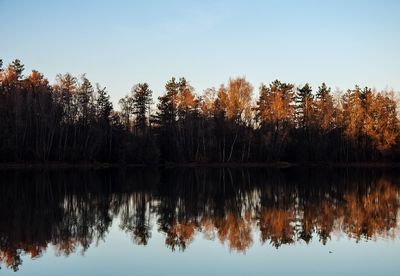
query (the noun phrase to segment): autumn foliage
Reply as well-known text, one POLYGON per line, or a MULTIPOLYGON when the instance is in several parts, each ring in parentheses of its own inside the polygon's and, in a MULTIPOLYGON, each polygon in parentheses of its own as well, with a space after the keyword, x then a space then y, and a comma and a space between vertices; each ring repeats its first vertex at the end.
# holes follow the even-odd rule
POLYGON ((57 255, 68 256, 77 252, 83 252, 106 239, 112 225, 118 223, 119 229, 131 236, 132 246, 146 246, 154 234, 161 233, 166 247, 173 251, 184 251, 197 239, 213 240, 232 252, 246 252, 255 244, 259 243, 277 248, 290 244, 299 243, 305 245, 311 242, 324 244, 343 235, 356 242, 380 238, 399 239, 398 212, 400 207, 398 175, 395 170, 347 169, 311 169, 297 168, 283 170, 271 169, 183 169, 161 170, 149 168, 130 171, 113 170, 109 171, 96 171, 84 170, 36 172, 32 171, 1 171, 0 184, 0 206, 4 212, 0 220, 0 265, 17 270, 22 263, 23 257, 40 258, 50 246, 57 255))
POLYGON ((70 74, 58 75, 55 83, 51 85, 41 72, 33 71, 24 77, 24 67, 18 59, 0 70, 0 158, 0 162, 46 162, 50 161, 73 162, 143 163, 148 164, 171 162, 179 163, 272 162, 278 161, 301 162, 352 162, 375 161, 399 161, 400 131, 395 94, 391 91, 376 91, 367 87, 361 88, 357 86, 344 92, 338 91, 334 93, 324 82, 315 90, 308 84, 301 86, 276 80, 268 84, 262 84, 256 94, 252 85, 243 77, 231 79, 217 89, 209 88, 199 95, 185 78, 173 78, 166 83, 165 92, 156 101, 152 98, 153 92, 145 82, 134 85, 130 93, 119 101, 119 106, 114 108, 106 89, 98 84, 94 86, 83 74, 79 79, 70 74))

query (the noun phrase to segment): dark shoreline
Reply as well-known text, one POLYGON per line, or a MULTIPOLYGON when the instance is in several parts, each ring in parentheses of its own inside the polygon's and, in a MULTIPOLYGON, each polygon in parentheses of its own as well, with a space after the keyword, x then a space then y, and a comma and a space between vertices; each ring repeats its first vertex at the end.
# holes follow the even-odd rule
POLYGON ((229 163, 176 163, 154 164, 129 164, 107 163, 85 163, 87 162, 77 163, 48 162, 50 163, 0 163, 0 170, 47 169, 98 169, 121 168, 159 168, 157 167, 166 168, 180 168, 178 167, 187 168, 277 168, 279 169, 297 167, 333 168, 395 168, 400 167, 400 162, 319 162, 294 163, 290 162, 268 162, 264 163, 260 162, 256 163, 239 163, 235 162, 229 163))

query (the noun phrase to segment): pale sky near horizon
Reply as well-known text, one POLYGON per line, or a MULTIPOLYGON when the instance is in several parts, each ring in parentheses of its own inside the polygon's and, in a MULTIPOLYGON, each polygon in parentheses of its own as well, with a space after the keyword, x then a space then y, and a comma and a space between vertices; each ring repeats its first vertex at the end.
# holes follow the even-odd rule
POLYGON ((245 76, 253 85, 256 92, 261 83, 268 83, 275 79, 300 85, 309 82, 315 89, 323 81, 333 88, 338 87, 342 89, 352 88, 356 84, 382 89, 400 90, 400 1, 343 1, 207 1, 117 1, 46 1, 0 0, 0 57, 6 64, 18 57, 26 66, 26 74, 33 69, 38 69, 53 83, 57 73, 69 72, 77 76, 83 73, 93 82, 106 86, 114 102, 128 93, 133 85, 139 82, 148 82, 156 97, 164 93, 164 83, 172 77, 185 76, 198 93, 209 87, 218 87, 222 83, 227 83, 230 77, 245 76))

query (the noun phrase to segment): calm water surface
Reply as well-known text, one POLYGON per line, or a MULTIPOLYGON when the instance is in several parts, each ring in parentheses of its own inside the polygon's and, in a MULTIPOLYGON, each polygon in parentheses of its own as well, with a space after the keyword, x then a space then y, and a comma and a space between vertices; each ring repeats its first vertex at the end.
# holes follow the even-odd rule
POLYGON ((219 274, 234 275, 398 275, 400 268, 399 198, 400 174, 388 169, 307 169, 301 168, 283 169, 162 169, 118 170, 0 171, 0 275, 214 275, 219 274))

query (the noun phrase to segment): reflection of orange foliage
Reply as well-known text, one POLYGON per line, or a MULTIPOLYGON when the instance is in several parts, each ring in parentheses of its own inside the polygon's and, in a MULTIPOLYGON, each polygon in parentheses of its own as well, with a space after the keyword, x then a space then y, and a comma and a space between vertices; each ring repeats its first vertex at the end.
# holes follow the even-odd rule
POLYGON ((263 208, 260 213, 259 226, 260 226, 261 236, 262 241, 264 242, 270 238, 272 244, 277 247, 281 245, 281 244, 292 243, 294 242, 294 229, 293 225, 294 217, 293 211, 289 210, 282 210, 274 208, 270 209, 263 208))
POLYGON ((57 255, 63 255, 67 256, 74 252, 77 246, 77 243, 75 239, 71 238, 69 239, 63 240, 59 240, 58 243, 55 244, 55 250, 57 255))
POLYGON ((46 248, 46 245, 30 244, 19 244, 11 246, 7 248, 1 248, 0 253, 0 263, 3 261, 7 268, 11 268, 15 271, 17 271, 19 266, 22 262, 21 258, 21 254, 28 254, 32 259, 38 257, 40 257, 46 248))
POLYGON ((236 213, 228 212, 224 218, 218 217, 203 216, 200 221, 200 231, 204 233, 207 238, 213 238, 216 231, 221 242, 229 241, 229 248, 239 251, 245 251, 252 243, 251 233, 253 222, 258 217, 258 224, 261 234, 261 240, 264 242, 269 240, 275 247, 285 244, 295 243, 296 238, 308 242, 314 232, 318 235, 321 242, 325 244, 333 231, 338 230, 343 231, 352 237, 359 239, 363 236, 369 239, 375 235, 387 235, 390 230, 397 228, 397 211, 399 207, 397 187, 386 181, 380 181, 372 190, 362 195, 352 192, 343 195, 344 203, 327 197, 315 204, 306 204, 299 209, 293 203, 285 206, 285 210, 279 207, 269 208, 261 208, 258 215, 250 216, 251 212, 247 211, 244 217, 236 213), (296 223, 301 228, 295 228, 296 223))
POLYGON ((170 228, 167 233, 166 242, 166 244, 174 250, 175 250, 175 246, 182 250, 184 250, 188 244, 190 244, 193 239, 195 233, 195 229, 196 225, 192 222, 190 221, 186 223, 181 223, 177 221, 170 227, 170 228))
POLYGON ((333 229, 336 217, 338 210, 336 210, 335 206, 329 201, 325 199, 321 204, 320 202, 320 206, 314 206, 314 211, 316 214, 314 212, 315 219, 315 225, 321 241, 324 245, 326 243, 333 229))
POLYGON ((214 236, 215 230, 214 220, 212 217, 204 216, 203 216, 200 221, 200 227, 201 225, 200 231, 204 234, 207 239, 213 239, 215 235, 214 236))
POLYGON ((5 264, 7 268, 13 267, 15 271, 19 268, 15 265, 18 265, 20 262, 20 253, 15 249, 9 249, 11 250, 4 251, 0 251, 0 263, 2 260, 5 264), (17 268, 14 268, 15 267, 17 268))
MULTIPOLYGON (((394 234, 397 229, 397 218, 399 206, 399 198, 398 187, 385 179, 379 179, 373 185, 365 186, 356 186, 343 192, 331 193, 318 191, 318 195, 307 197, 296 194, 289 200, 287 196, 291 191, 285 190, 281 193, 270 190, 266 190, 255 193, 252 189, 243 197, 246 201, 237 200, 223 206, 223 209, 214 209, 212 204, 203 209, 195 209, 194 213, 184 210, 179 210, 183 218, 174 218, 165 220, 162 229, 166 235, 166 245, 173 250, 177 249, 184 250, 193 241, 197 231, 203 233, 206 238, 212 239, 216 236, 223 244, 227 243, 230 250, 245 252, 253 243, 252 231, 255 226, 259 227, 262 242, 269 242, 276 247, 302 240, 309 242, 314 235, 323 243, 327 242, 333 231, 340 231, 357 240, 373 238, 379 236, 395 238, 394 234)), ((31 241, 37 232, 33 231, 27 236, 31 238, 27 240, 26 235, 19 233, 12 233, 12 229, 7 226, 0 225, 0 234, 4 236, 0 241, 0 262, 4 262, 5 266, 17 270, 22 261, 21 255, 26 254, 33 258, 41 256, 49 242, 53 243, 57 255, 69 255, 76 251, 77 247, 88 248, 92 240, 93 231, 75 233, 73 230, 76 225, 67 231, 57 231, 52 233, 53 236, 46 236, 40 241, 31 241)), ((139 200, 136 193, 126 197, 124 204, 113 206, 115 214, 126 209, 126 201, 130 204, 143 204, 143 200, 139 200)), ((143 222, 135 218, 129 228, 135 235, 140 236, 146 235, 147 227, 134 227, 143 222)), ((151 219, 143 216, 146 221, 151 219)), ((130 206, 134 210, 138 207, 130 206)))
POLYGON ((252 243, 251 226, 251 221, 241 217, 242 216, 236 216, 232 213, 228 212, 224 218, 217 219, 216 223, 218 231, 218 236, 221 242, 225 242, 227 240, 230 249, 238 251, 244 251, 249 248, 252 243))
POLYGON ((32 257, 30 258, 35 258, 41 256, 42 253, 46 247, 47 246, 28 245, 23 249, 32 257))
POLYGON ((180 224, 178 223, 173 225, 170 231, 172 233, 180 239, 186 242, 190 242, 193 238, 193 237, 195 230, 195 226, 193 222, 190 222, 186 224, 180 224))
POLYGON ((361 197, 357 197, 353 194, 349 194, 345 195, 346 203, 344 210, 344 225, 346 233, 359 239, 364 235, 368 238, 378 234, 381 235, 386 234, 391 228, 395 228, 397 225, 397 211, 399 207, 397 188, 391 185, 386 181, 381 180, 370 193, 361 197))

